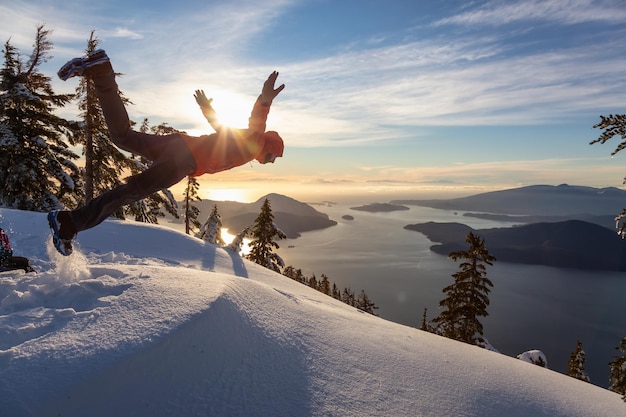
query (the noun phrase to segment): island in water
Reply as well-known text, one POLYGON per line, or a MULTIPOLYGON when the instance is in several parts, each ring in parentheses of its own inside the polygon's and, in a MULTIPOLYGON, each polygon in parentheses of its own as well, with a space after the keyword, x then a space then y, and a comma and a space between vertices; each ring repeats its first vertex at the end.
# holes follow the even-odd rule
POLYGON ((389 212, 398 211, 409 210, 409 207, 402 205, 387 203, 374 203, 366 205, 349 208, 352 210, 371 212, 389 212))
POLYGON ((431 222, 407 225, 403 228, 423 233, 429 240, 439 243, 430 247, 433 252, 444 255, 460 250, 467 250, 468 244, 464 241, 470 231, 484 239, 487 250, 499 261, 505 262, 542 265, 564 268, 595 270, 626 271, 626 244, 615 231, 592 223, 576 220, 568 220, 554 223, 536 223, 508 228, 496 228, 475 230, 466 225, 458 223, 441 223, 431 222))

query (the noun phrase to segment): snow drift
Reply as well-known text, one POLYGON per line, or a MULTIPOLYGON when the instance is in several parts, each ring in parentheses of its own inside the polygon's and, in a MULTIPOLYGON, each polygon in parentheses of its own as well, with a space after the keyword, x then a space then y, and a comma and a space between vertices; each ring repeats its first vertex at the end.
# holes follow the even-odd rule
POLYGON ((7 416, 371 416, 626 416, 626 405, 619 395, 526 362, 410 328, 362 312, 243 259, 237 255, 165 227, 110 220, 79 235, 76 253, 67 259, 56 254, 51 244, 44 214, 0 209, 0 225, 8 232, 16 255, 29 257, 37 273, 0 275, 0 415, 7 416))

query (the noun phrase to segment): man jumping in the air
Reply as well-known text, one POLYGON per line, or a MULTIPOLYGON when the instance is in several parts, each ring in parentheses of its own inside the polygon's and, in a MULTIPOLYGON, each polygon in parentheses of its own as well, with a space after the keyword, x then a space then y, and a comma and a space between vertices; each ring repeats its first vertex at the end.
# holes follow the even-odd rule
POLYGON ((264 83, 261 93, 254 105, 247 129, 223 128, 217 121, 215 110, 202 90, 196 90, 194 96, 204 115, 218 133, 194 137, 181 133, 165 135, 156 135, 133 131, 124 105, 119 95, 114 72, 108 57, 104 50, 97 50, 87 56, 71 60, 59 70, 58 75, 63 81, 75 76, 89 77, 93 82, 112 141, 121 149, 144 157, 154 162, 147 170, 128 178, 127 182, 98 196, 82 207, 69 211, 55 211, 48 214, 48 221, 52 231, 55 248, 66 257, 72 253, 72 241, 79 232, 96 226, 122 206, 144 198, 160 190, 170 187, 186 177, 218 172, 242 165, 255 159, 261 163, 273 163, 276 157, 282 157, 284 145, 278 133, 271 131, 265 132, 266 122, 272 100, 285 88, 284 83, 275 89, 278 72, 273 72, 264 83))

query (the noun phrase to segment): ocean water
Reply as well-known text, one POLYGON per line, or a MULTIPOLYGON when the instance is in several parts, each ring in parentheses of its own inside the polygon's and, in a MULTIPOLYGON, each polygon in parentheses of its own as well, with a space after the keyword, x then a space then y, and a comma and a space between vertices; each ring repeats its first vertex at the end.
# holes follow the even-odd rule
MULTIPOLYGON (((277 252, 287 264, 302 269, 307 276, 326 274, 339 288, 350 287, 356 294, 363 288, 379 308, 378 314, 383 318, 412 327, 420 327, 424 308, 428 309, 430 320, 439 313, 438 303, 444 296, 441 289, 453 282, 451 275, 458 270, 458 264, 429 250, 433 243, 420 233, 403 229, 404 225, 431 221, 464 223, 476 229, 496 227, 511 227, 514 223, 464 217, 464 213, 413 206, 410 210, 387 213, 373 213, 351 210, 348 204, 315 206, 318 211, 328 214, 338 225, 327 229, 303 233, 299 238, 279 241, 280 247, 277 252), (355 220, 343 220, 342 215, 351 215, 355 220)), ((626 334, 626 273, 586 271, 497 262, 491 267, 487 267, 487 276, 495 284, 490 295, 489 317, 482 319, 485 335, 494 347, 504 354, 513 356, 531 349, 540 349, 547 355, 549 368, 566 374, 569 356, 581 338, 586 355, 586 370, 594 384, 607 388, 609 371, 608 363, 617 352, 615 348, 626 334)))

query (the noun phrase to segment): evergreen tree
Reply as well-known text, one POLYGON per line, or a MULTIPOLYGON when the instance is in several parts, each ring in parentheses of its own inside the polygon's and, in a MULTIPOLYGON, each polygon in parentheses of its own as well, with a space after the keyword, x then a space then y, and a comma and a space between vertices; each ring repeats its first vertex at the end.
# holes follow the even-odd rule
POLYGON ((455 283, 442 289, 447 296, 438 304, 445 309, 433 321, 436 325, 437 333, 450 338, 472 344, 483 344, 483 327, 478 318, 488 316, 487 307, 489 303, 488 295, 493 284, 486 276, 486 264, 491 266, 496 259, 485 248, 484 240, 470 232, 465 240, 469 245, 469 250, 452 252, 448 256, 454 261, 461 260, 460 271, 452 275, 455 283))
POLYGON ((570 356, 568 364, 568 375, 572 377, 586 382, 590 382, 590 380, 584 369, 585 357, 585 353, 582 348, 582 342, 578 339, 576 349, 570 356))
POLYGON ((352 288, 345 287, 341 294, 341 301, 348 305, 355 307, 356 307, 356 299, 354 293, 351 289, 352 288))
POLYGON ((261 208, 261 212, 254 222, 250 232, 251 235, 250 252, 247 256, 248 259, 269 269, 279 272, 284 266, 284 262, 280 256, 272 251, 275 247, 277 250, 280 246, 274 241, 277 239, 285 239, 286 235, 275 225, 272 211, 270 201, 266 198, 261 208))
POLYGON ((427 320, 427 313, 428 309, 426 308, 424 308, 422 319, 422 324, 421 322, 420 330, 426 331, 430 332, 431 330, 427 320))
POLYGON ((242 249, 242 246, 244 242, 244 239, 249 236, 250 232, 250 228, 245 228, 245 229, 241 231, 238 235, 236 235, 232 242, 226 247, 227 249, 236 253, 240 253, 242 249))
MULTIPOLYGON (((626 114, 611 114, 608 116, 600 116, 601 121, 592 127, 603 130, 600 137, 590 142, 590 144, 600 143, 603 144, 615 136, 619 136, 622 140, 611 154, 613 156, 619 152, 626 148, 626 114)), ((616 224, 622 237, 626 237, 626 210, 624 208, 621 213, 616 216, 616 224)), ((626 177, 622 183, 626 184, 626 177)))
POLYGON ((199 233, 195 236, 206 241, 212 244, 223 246, 225 243, 221 235, 222 227, 222 223, 220 215, 219 216, 217 205, 214 205, 211 213, 205 222, 201 227, 199 233))
POLYGON ((321 275, 322 279, 319 283, 319 291, 327 295, 331 295, 331 290, 329 277, 324 274, 321 275))
POLYGON ((331 294, 331 295, 334 299, 341 300, 341 292, 334 282, 332 287, 331 294))
POLYGON ((316 277, 314 273, 309 279, 308 282, 308 286, 316 290, 318 289, 318 282, 316 277))
MULTIPOLYGON (((96 95, 92 80, 81 77, 75 94, 79 99, 78 105, 81 112, 82 128, 72 141, 73 145, 83 145, 85 160, 84 180, 85 184, 85 203, 98 195, 122 184, 124 173, 137 174, 148 168, 151 162, 134 155, 129 155, 121 150, 111 141, 101 107, 96 95)), ((147 198, 129 204, 117 210, 112 216, 122 219, 130 217, 137 221, 148 223, 158 223, 158 217, 164 216, 163 208, 173 216, 178 219, 177 204, 171 192, 166 189, 147 198)), ((150 128, 146 118, 140 128, 142 132, 151 132, 157 134, 168 134, 176 131, 165 124, 150 128)), ((100 41, 95 37, 92 31, 86 50, 86 55, 96 50, 100 41)), ((125 105, 131 103, 121 91, 117 91, 125 105)))
POLYGON ((70 122, 55 115, 53 111, 64 106, 71 101, 73 95, 56 95, 51 87, 51 78, 44 75, 39 71, 39 66, 50 59, 49 52, 52 48, 52 42, 48 39, 50 32, 41 25, 36 28, 36 38, 30 58, 24 63, 18 51, 7 41, 4 46, 4 65, 0 73, 0 167, 0 206, 32 211, 50 211, 64 206, 72 208, 78 205, 82 196, 82 185, 80 179, 80 171, 74 162, 79 157, 69 147, 67 142, 76 126, 70 122))
MULTIPOLYGON (((198 218, 200 211, 193 203, 195 201, 201 201, 200 197, 198 196, 199 184, 195 177, 187 176, 187 185, 183 194, 184 200, 184 213, 185 231, 188 235, 194 230, 199 229, 201 225, 198 218)), ((220 222, 220 228, 221 226, 221 220, 220 222)))
MULTIPOLYGON (((71 145, 83 145, 83 154, 85 158, 84 181, 85 187, 84 199, 87 203, 96 196, 122 184, 122 177, 125 172, 138 172, 135 161, 123 153, 110 139, 109 133, 100 104, 97 98, 92 80, 81 76, 75 95, 79 99, 78 104, 82 121, 81 128, 71 141, 71 145)), ((89 54, 97 49, 100 41, 95 36, 92 30, 85 54, 89 54)), ((114 217, 124 219, 124 208, 120 208, 114 213, 114 217)), ((124 103, 129 103, 122 92, 118 92, 124 103)), ((135 210, 140 214, 140 210, 135 210)))
POLYGON ((621 355, 614 357, 612 361, 609 363, 610 367, 610 385, 609 389, 614 392, 621 394, 626 402, 626 337, 624 337, 619 345, 616 349, 621 352, 621 355))
POLYGON ((323 293, 358 309, 373 315, 378 315, 374 312, 379 308, 369 298, 369 297, 363 289, 357 298, 350 288, 344 288, 343 293, 339 290, 334 282, 331 289, 331 283, 327 275, 322 274, 322 278, 318 280, 315 274, 308 278, 302 274, 301 269, 297 269, 292 266, 286 266, 283 271, 283 275, 288 277, 309 287, 323 293))
POLYGON ((296 268, 290 265, 284 268, 282 274, 287 277, 293 280, 296 280, 296 276, 297 272, 296 268))
POLYGON ((283 275, 288 277, 291 279, 300 283, 304 283, 306 279, 301 269, 296 269, 295 267, 291 266, 286 266, 283 271, 283 275))
POLYGON ((373 315, 376 315, 375 310, 379 309, 369 298, 365 291, 361 290, 356 300, 356 307, 360 310, 373 315))

